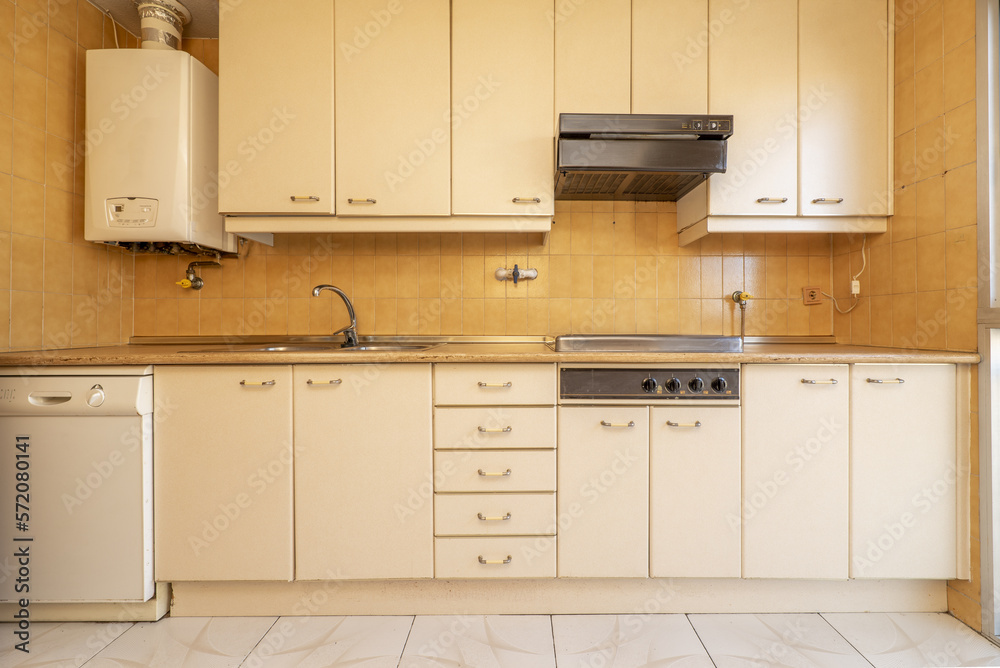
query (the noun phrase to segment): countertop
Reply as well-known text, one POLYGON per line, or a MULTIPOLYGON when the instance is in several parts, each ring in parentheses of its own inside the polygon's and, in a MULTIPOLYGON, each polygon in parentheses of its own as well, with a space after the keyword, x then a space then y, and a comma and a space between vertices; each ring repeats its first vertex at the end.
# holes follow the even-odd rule
MULTIPOLYGON (((193 337, 189 339, 178 338, 124 345, 0 353, 0 366, 83 366, 218 364, 324 364, 351 363, 532 363, 655 364, 688 363, 705 364, 770 363, 944 363, 975 364, 981 360, 977 352, 929 351, 823 343, 747 342, 742 353, 554 352, 550 340, 542 337, 450 338, 424 350, 388 351, 343 351, 339 349, 339 337, 268 337, 267 342, 296 341, 317 349, 286 352, 252 351, 262 345, 261 341, 230 343, 217 339, 193 337)), ((409 343, 419 337, 407 337, 409 343)))

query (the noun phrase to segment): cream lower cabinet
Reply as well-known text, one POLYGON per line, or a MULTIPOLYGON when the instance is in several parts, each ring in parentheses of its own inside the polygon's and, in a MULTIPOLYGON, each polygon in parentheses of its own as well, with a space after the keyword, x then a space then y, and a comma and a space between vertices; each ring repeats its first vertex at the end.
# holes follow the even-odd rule
POLYGON ((156 406, 154 433, 154 522, 155 578, 159 581, 289 580, 293 578, 292 505, 292 371, 290 366, 157 366, 153 377, 156 406))
POLYGON ((847 579, 849 561, 849 371, 847 365, 748 364, 743 366, 742 408, 743 424, 742 576, 746 578, 847 579))
POLYGON ((558 553, 558 577, 647 577, 649 572, 649 416, 647 407, 600 406, 559 406, 558 411, 558 511, 560 519, 558 553))
POLYGON ((650 577, 741 577, 740 407, 710 406, 669 406, 652 408, 650 412, 650 577))
POLYGON ((431 368, 429 364, 357 365, 300 365, 294 366, 295 504, 296 580, 428 578, 433 576, 431 405, 431 368))
POLYGON ((852 366, 851 421, 852 454, 851 465, 851 576, 855 578, 917 578, 940 579, 968 576, 959 572, 957 490, 966 473, 960 470, 956 447, 956 369, 954 365, 859 365, 852 366))

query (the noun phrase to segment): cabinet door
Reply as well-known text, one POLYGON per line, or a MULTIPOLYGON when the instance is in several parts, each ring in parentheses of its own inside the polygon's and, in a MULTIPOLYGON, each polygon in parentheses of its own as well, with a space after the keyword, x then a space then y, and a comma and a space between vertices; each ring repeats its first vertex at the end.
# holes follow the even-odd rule
POLYGON ((453 214, 552 214, 554 209, 553 59, 554 37, 551 0, 508 0, 488 3, 477 0, 454 0, 452 4, 452 95, 453 181, 452 208, 453 214))
POLYGON ((849 438, 848 415, 849 375, 847 365, 744 365, 742 394, 743 410, 743 578, 780 578, 839 579, 848 577, 848 472, 849 438))
POLYGON ((559 407, 558 412, 557 478, 559 518, 557 556, 559 577, 648 577, 649 444, 648 411, 646 407, 610 407, 559 407))
POLYGON ((883 0, 846 0, 842 2, 802 2, 799 11, 799 93, 800 119, 799 134, 800 152, 799 173, 800 211, 802 215, 885 215, 891 191, 888 180, 889 146, 888 109, 889 82, 887 22, 887 3, 883 0))
POLYGON ((797 19, 797 0, 772 0, 766 3, 749 3, 744 0, 709 0, 709 24, 725 26, 713 38, 709 50, 709 113, 734 115, 734 132, 728 143, 728 168, 725 174, 714 174, 709 181, 709 215, 797 215, 797 19))
POLYGON ((383 0, 353 0, 335 3, 336 67, 337 215, 447 215, 450 211, 449 0, 428 0, 404 5, 383 0))
POLYGON ((851 576, 857 578, 910 578, 943 579, 956 577, 957 553, 956 371, 954 365, 854 365, 852 369, 851 416, 852 453, 851 470, 851 576))
MULTIPOLYGON (((716 39, 709 33, 708 0, 632 0, 632 112, 646 114, 703 114, 708 112, 708 75, 710 40, 716 39)), ((718 113, 736 113, 719 110, 718 113)))
POLYGON ((555 38, 555 106, 557 129, 559 113, 609 113, 626 114, 630 112, 631 28, 631 0, 605 0, 601 2, 571 3, 559 3, 554 10, 555 38))
POLYGON ((658 407, 651 410, 650 440, 650 576, 655 577, 741 577, 740 491, 740 411, 738 407, 686 407, 658 407))
POLYGON ((292 368, 285 366, 157 366, 154 375, 155 414, 154 427, 154 527, 155 572, 157 581, 292 580, 292 368))
POLYGON ((277 3, 270 0, 244 0, 237 9, 220 13, 219 94, 219 208, 222 213, 322 214, 335 212, 333 196, 333 3, 328 0, 299 0, 277 3))
POLYGON ((296 443, 295 500, 296 579, 306 580, 433 577, 433 525, 431 415, 431 373, 429 364, 365 365, 304 365, 295 367, 295 423, 296 443))

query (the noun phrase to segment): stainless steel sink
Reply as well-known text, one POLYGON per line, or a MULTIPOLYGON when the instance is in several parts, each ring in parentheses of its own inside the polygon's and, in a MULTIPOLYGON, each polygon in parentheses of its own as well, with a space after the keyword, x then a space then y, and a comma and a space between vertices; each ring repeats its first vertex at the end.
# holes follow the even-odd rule
POLYGON ((241 345, 227 346, 181 351, 191 353, 219 353, 276 352, 379 352, 420 351, 429 349, 441 344, 403 344, 391 342, 375 341, 363 341, 359 346, 343 347, 337 344, 299 343, 289 343, 266 345, 252 345, 245 347, 241 345))
POLYGON ((423 351, 434 347, 439 344, 398 344, 371 342, 363 342, 357 346, 338 349, 343 352, 356 351, 423 351))
POLYGON ((736 336, 689 335, 567 335, 555 337, 555 352, 603 352, 668 353, 691 352, 720 353, 744 351, 742 340, 736 336))

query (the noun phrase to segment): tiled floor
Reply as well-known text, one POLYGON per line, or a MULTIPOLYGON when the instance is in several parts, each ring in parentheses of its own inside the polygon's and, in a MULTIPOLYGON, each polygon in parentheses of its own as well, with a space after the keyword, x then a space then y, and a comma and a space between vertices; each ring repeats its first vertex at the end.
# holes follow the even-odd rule
POLYGON ((0 667, 173 668, 298 668, 355 667, 376 668, 596 668, 795 667, 853 667, 1000 666, 1000 649, 945 613, 840 613, 836 614, 727 614, 356 617, 168 618, 156 623, 118 624, 70 623, 34 623, 30 629, 30 655, 14 650, 14 625, 0 623, 0 667))

